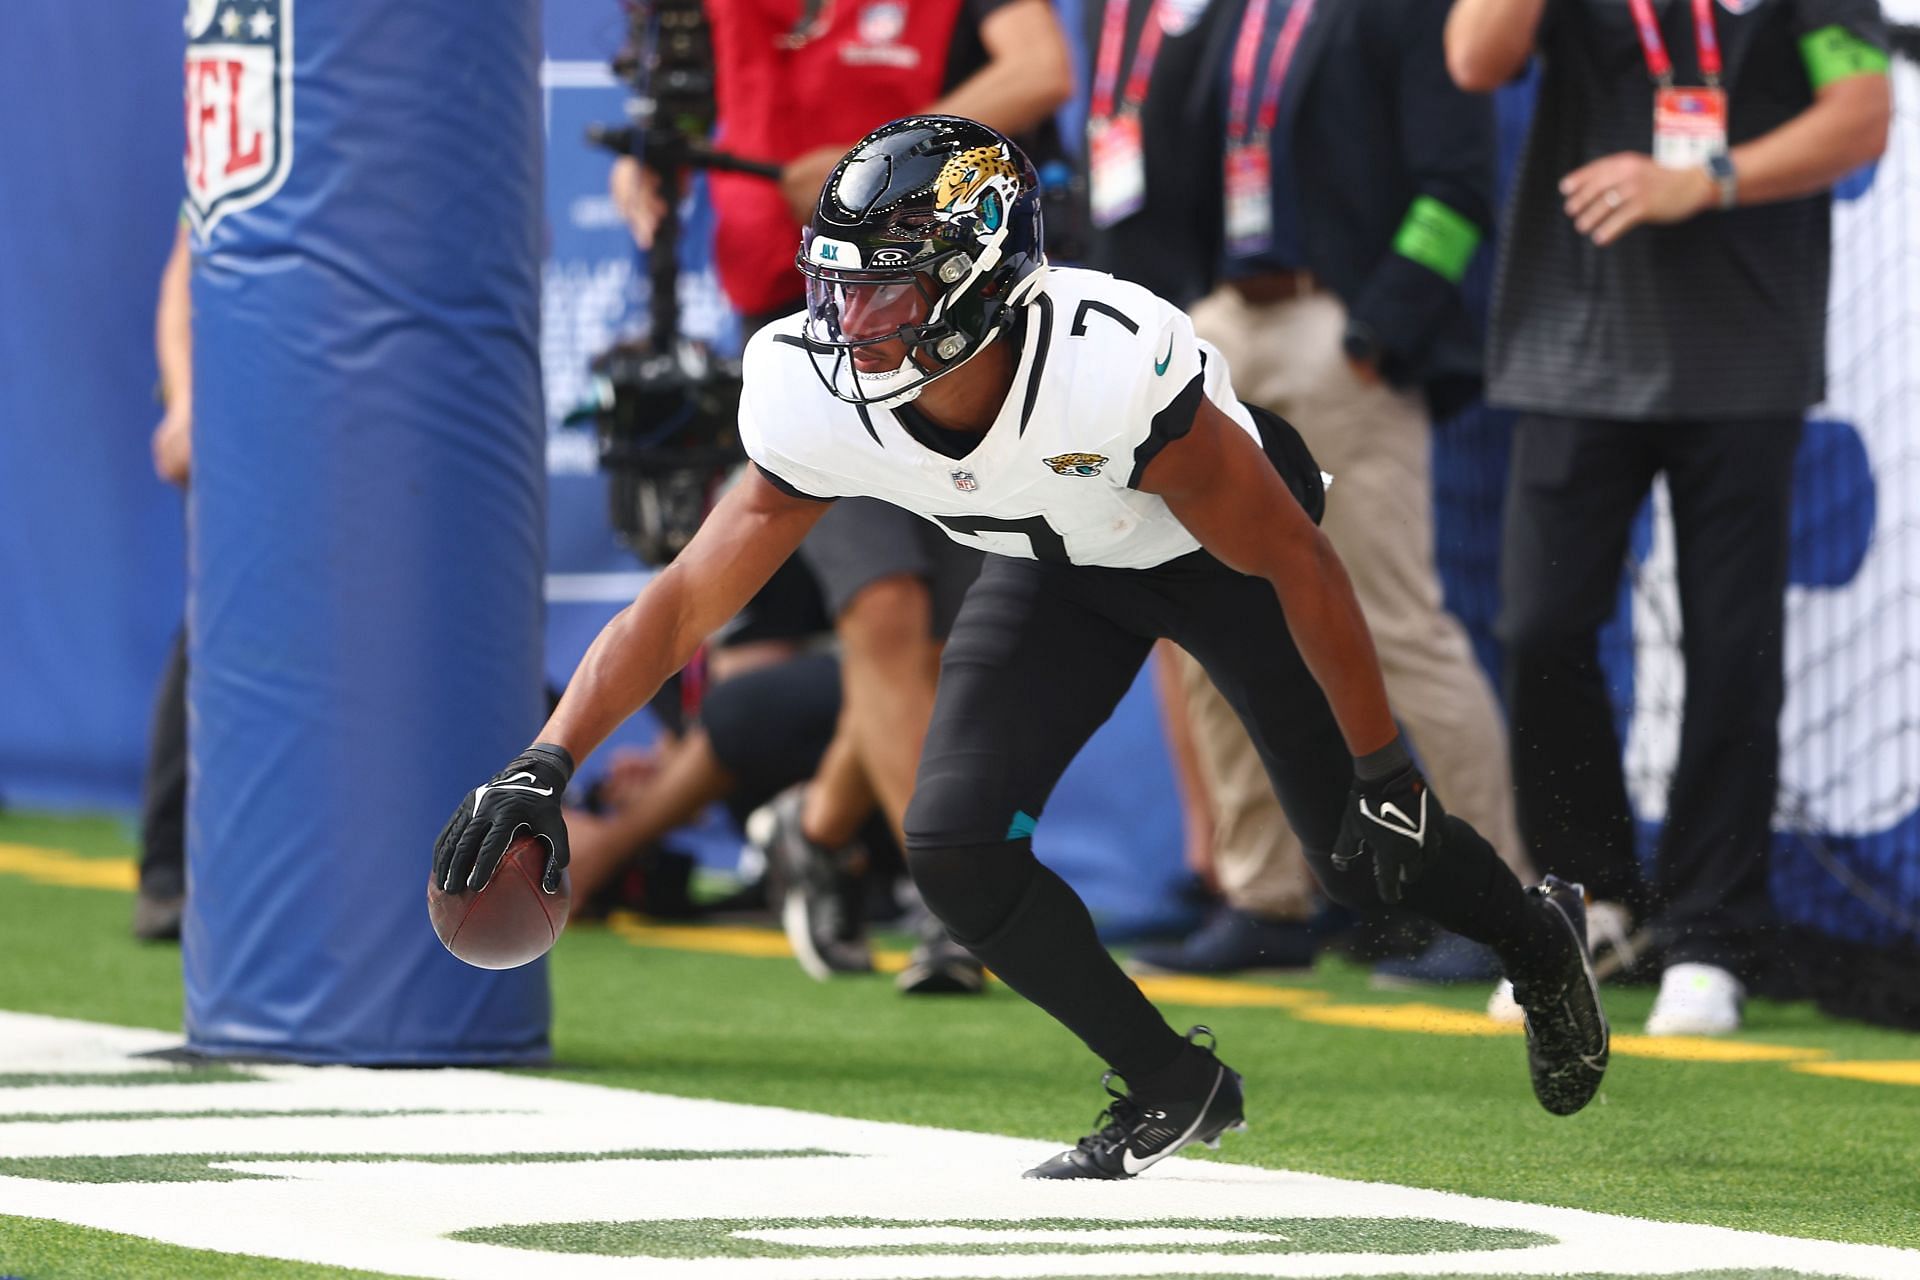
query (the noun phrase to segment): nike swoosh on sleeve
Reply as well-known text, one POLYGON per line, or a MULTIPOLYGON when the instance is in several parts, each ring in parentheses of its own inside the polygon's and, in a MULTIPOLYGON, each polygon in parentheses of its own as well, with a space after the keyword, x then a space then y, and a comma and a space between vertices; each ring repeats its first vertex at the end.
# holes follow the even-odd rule
POLYGON ((1154 362, 1154 369, 1157 376, 1164 376, 1171 362, 1173 339, 1170 334, 1166 356, 1154 362))

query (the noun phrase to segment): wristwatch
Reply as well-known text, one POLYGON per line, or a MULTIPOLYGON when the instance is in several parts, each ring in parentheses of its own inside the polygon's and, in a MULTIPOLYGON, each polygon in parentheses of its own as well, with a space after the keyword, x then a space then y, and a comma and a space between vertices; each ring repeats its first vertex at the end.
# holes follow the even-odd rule
POLYGON ((1729 154, 1723 151, 1715 154, 1706 161, 1704 166, 1718 193, 1718 207, 1722 210, 1729 210, 1735 207, 1738 193, 1738 177, 1729 154))

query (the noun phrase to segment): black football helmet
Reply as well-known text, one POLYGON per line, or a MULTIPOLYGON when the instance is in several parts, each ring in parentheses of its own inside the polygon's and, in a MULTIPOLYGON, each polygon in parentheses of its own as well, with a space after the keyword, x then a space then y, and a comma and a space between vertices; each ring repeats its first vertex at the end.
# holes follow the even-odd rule
POLYGON ((807 279, 806 345, 821 380, 835 396, 850 403, 886 407, 907 403, 928 383, 958 367, 987 346, 1040 291, 1046 268, 1039 179, 1031 162, 1010 139, 990 127, 961 117, 926 115, 895 120, 867 135, 846 154, 825 182, 810 224, 804 229, 797 265, 807 279), (907 353, 893 368, 862 368, 881 359, 876 347, 898 340, 907 353))

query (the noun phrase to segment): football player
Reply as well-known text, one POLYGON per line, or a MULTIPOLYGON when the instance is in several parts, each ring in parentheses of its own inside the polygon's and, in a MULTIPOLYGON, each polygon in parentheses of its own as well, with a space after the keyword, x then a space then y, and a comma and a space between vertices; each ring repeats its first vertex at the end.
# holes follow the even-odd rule
POLYGON ((691 544, 596 638, 537 743, 461 803, 436 846, 435 878, 445 888, 484 885, 514 833, 525 828, 549 842, 553 878, 567 855, 557 805, 573 764, 631 714, 788 556, 835 498, 877 496, 990 553, 952 628, 906 827, 909 866, 928 906, 994 973, 1068 1027, 1124 1081, 1090 1135, 1029 1173, 1044 1178, 1128 1178, 1191 1142, 1211 1142, 1242 1123, 1241 1078, 1216 1058, 1204 1028, 1178 1035, 1106 952, 1079 897, 1033 856, 1030 837, 1061 772, 1130 686, 1156 638, 1168 637, 1197 658, 1243 719, 1329 896, 1354 908, 1399 901, 1500 954, 1526 1012, 1532 1089, 1549 1112, 1572 1114, 1598 1090, 1610 1042, 1586 950, 1580 890, 1552 879, 1527 891, 1475 830, 1445 812, 1401 742, 1362 615, 1340 562, 1315 524, 1326 500, 1321 474, 1289 425, 1236 400, 1224 360, 1195 336, 1186 314, 1147 291, 1095 272, 1047 267, 1034 169, 1007 138, 971 120, 926 115, 896 121, 863 138, 829 175, 799 249, 808 309, 760 332, 746 350, 740 434, 756 468, 720 502, 691 544))

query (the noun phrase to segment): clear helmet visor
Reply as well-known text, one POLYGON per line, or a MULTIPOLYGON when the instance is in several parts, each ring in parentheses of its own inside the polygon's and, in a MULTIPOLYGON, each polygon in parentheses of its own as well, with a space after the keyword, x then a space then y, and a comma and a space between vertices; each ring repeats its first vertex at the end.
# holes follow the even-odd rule
POLYGON ((806 341, 819 376, 836 396, 849 402, 890 407, 911 400, 938 370, 938 362, 922 356, 939 297, 932 283, 917 273, 887 277, 808 271, 806 341))
POLYGON ((827 267, 811 260, 804 240, 799 266, 807 282, 807 312, 803 339, 821 381, 838 398, 856 404, 894 407, 915 398, 925 385, 962 364, 998 332, 998 326, 972 339, 955 329, 948 311, 955 295, 964 291, 978 275, 968 254, 956 250, 892 273, 827 267))
MULTIPOLYGON (((931 315, 933 300, 916 275, 881 281, 852 279, 810 274, 807 279, 808 338, 823 345, 871 347, 890 342, 910 343, 917 336, 915 329, 931 315)), ((905 346, 897 354, 904 358, 905 346)))

